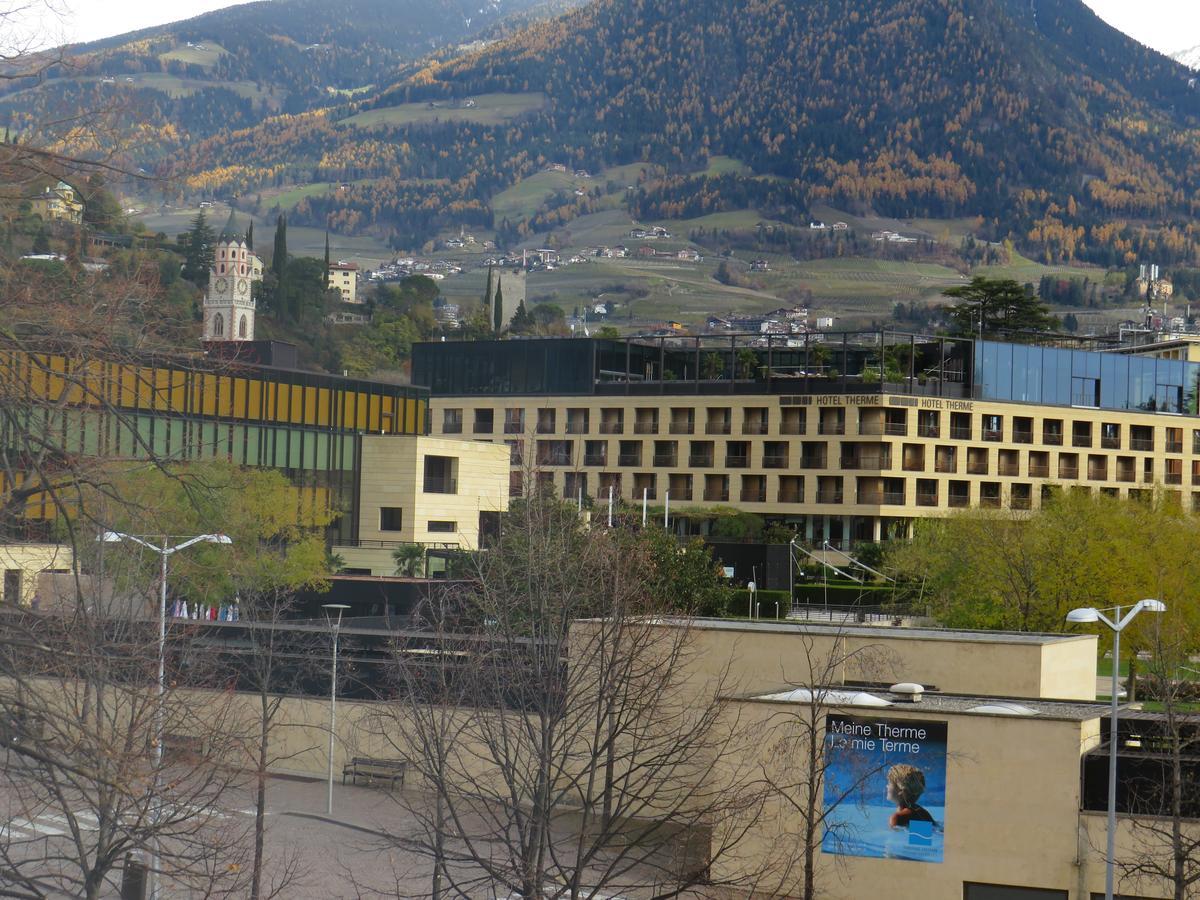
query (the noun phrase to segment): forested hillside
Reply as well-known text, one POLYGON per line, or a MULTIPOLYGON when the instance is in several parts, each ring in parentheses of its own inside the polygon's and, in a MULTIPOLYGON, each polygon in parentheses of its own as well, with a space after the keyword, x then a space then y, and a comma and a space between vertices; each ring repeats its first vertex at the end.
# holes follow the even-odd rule
POLYGON ((505 34, 505 17, 566 8, 565 0, 549 4, 541 0, 274 0, 236 6, 183 21, 69 49, 69 61, 44 73, 44 78, 0 83, 0 119, 18 134, 100 110, 111 112, 107 130, 126 141, 130 161, 145 165, 194 141, 232 129, 248 128, 275 114, 295 114, 371 93, 394 81, 413 61, 438 53, 449 53, 462 44, 505 34))
POLYGON ((1187 69, 1112 30, 1077 0, 748 0, 717 4, 675 0, 598 0, 574 12, 536 25, 475 54, 428 66, 354 109, 278 120, 245 134, 220 135, 197 149, 185 163, 209 188, 247 190, 274 180, 347 179, 357 184, 296 210, 301 219, 351 230, 382 227, 403 245, 453 223, 495 225, 489 198, 549 161, 592 170, 639 160, 667 165, 670 178, 640 186, 633 211, 668 211, 687 200, 693 213, 750 203, 795 220, 814 202, 902 217, 979 214, 1047 259, 1116 262, 1143 251, 1167 261, 1195 258, 1197 233, 1190 220, 1200 208, 1200 92, 1189 86, 1187 69), (540 95, 545 101, 505 122, 475 117, 409 122, 405 111, 482 95, 540 95), (733 157, 753 172, 718 181, 693 174, 713 155, 733 157), (379 112, 370 128, 350 127, 342 117, 363 108, 379 112))

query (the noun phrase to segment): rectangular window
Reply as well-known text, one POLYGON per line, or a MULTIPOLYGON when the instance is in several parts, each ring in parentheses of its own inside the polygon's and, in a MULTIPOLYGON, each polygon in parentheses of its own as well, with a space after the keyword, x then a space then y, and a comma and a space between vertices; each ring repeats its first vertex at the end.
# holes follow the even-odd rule
POLYGON ((463 420, 461 408, 448 408, 443 410, 443 433, 448 434, 457 434, 462 433, 462 428, 463 420))
POLYGON ((454 533, 458 531, 456 521, 432 520, 427 522, 427 531, 431 533, 454 533))
POLYGON ((508 408, 505 411, 504 433, 509 434, 524 434, 525 430, 525 412, 523 408, 508 408))
POLYGON ((457 458, 430 455, 425 457, 424 464, 424 493, 454 494, 457 492, 456 478, 457 458))
POLYGON ((1068 892, 1064 890, 1058 890, 1017 886, 992 884, 983 884, 964 882, 964 900, 1068 900, 1068 892))
POLYGON ((492 434, 494 429, 494 410, 490 409, 475 409, 474 414, 474 426, 473 430, 475 434, 492 434))
POLYGON ((402 508, 396 507, 380 507, 380 518, 379 531, 401 531, 403 526, 403 512, 402 508))
POLYGON ((506 440, 505 443, 509 448, 510 452, 510 465, 517 466, 523 465, 523 449, 524 441, 518 440, 506 440))

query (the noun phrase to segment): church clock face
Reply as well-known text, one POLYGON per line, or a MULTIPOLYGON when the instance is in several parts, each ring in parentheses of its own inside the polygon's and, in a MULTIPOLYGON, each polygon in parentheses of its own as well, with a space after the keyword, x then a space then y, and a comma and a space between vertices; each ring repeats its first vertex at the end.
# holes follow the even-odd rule
POLYGON ((239 293, 244 293, 247 289, 247 280, 243 278, 238 280, 237 285, 237 289, 239 293))
POLYGON ((220 277, 215 280, 215 287, 218 292, 225 292, 228 287, 228 282, 226 278, 220 277))

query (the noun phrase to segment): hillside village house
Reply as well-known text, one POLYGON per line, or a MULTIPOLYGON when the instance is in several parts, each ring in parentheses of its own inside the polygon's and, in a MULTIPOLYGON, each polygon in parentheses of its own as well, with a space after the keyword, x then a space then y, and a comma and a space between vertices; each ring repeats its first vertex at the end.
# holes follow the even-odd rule
POLYGON ((42 193, 31 198, 31 212, 46 221, 55 221, 78 225, 82 224, 84 205, 78 194, 72 186, 60 180, 56 185, 46 187, 42 193))
POLYGON ((344 303, 355 303, 360 302, 357 297, 357 288, 358 268, 357 264, 341 261, 330 264, 328 271, 327 288, 338 290, 344 303))

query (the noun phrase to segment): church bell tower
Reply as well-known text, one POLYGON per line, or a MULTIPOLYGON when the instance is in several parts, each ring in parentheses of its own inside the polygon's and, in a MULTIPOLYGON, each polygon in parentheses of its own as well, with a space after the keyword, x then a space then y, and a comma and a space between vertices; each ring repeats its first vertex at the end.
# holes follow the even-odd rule
POLYGON ((255 274, 254 257, 242 233, 236 229, 235 214, 232 209, 229 218, 216 241, 208 286, 203 302, 203 338, 204 342, 254 341, 255 305, 252 297, 251 286, 255 274))

